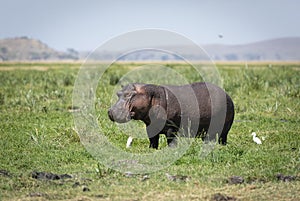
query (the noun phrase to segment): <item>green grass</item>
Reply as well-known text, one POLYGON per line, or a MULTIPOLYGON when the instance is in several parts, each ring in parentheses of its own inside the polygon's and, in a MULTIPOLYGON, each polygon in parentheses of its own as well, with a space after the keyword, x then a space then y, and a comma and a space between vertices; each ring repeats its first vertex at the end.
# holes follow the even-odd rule
MULTIPOLYGON (((0 63, 0 170, 9 171, 9 176, 0 173, 0 200, 103 200, 210 200, 213 194, 220 193, 243 200, 299 200, 300 183, 299 179, 291 182, 278 181, 276 177, 278 173, 300 177, 300 64, 294 63, 251 63, 247 65, 238 63, 218 63, 217 67, 223 80, 223 87, 230 95, 235 103, 236 113, 235 121, 229 134, 227 146, 216 146, 213 152, 203 158, 201 154, 202 141, 196 139, 186 153, 171 165, 157 172, 147 174, 149 179, 143 181, 143 175, 126 176, 122 173, 104 166, 87 152, 76 132, 73 120, 73 114, 69 112, 72 102, 73 88, 80 64, 73 63, 0 63), (30 177, 33 170, 72 175, 72 179, 58 180, 37 180, 30 177), (241 176, 246 181, 242 184, 232 185, 227 183, 227 179, 234 175, 241 176), (166 174, 188 176, 188 181, 169 181, 166 174), (254 130, 260 138, 265 138, 262 145, 256 145, 252 140, 251 134, 254 130), (89 187, 90 191, 83 192, 84 187, 89 187)), ((137 138, 130 150, 124 149, 128 134, 109 121, 107 113, 118 80, 126 73, 140 65, 135 63, 121 63, 107 70, 97 89, 95 107, 98 122, 111 143, 128 153, 156 154, 161 158, 166 145, 165 139, 161 137, 160 151, 148 150, 148 139, 137 138)), ((180 63, 163 64, 187 77, 189 82, 200 81, 192 69, 180 63)), ((139 128, 126 128, 134 137, 145 137, 143 124, 138 124, 139 128)))

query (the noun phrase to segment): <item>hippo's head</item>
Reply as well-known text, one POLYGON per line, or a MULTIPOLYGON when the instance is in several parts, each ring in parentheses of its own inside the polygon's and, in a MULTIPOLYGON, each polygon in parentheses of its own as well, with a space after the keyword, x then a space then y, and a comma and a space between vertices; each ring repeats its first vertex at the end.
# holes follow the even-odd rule
POLYGON ((108 110, 108 114, 110 119, 119 123, 124 123, 130 121, 131 119, 140 120, 144 118, 148 115, 149 110, 151 107, 151 98, 148 93, 146 93, 145 89, 144 84, 131 84, 124 86, 121 90, 117 92, 117 96, 119 97, 118 101, 108 110))

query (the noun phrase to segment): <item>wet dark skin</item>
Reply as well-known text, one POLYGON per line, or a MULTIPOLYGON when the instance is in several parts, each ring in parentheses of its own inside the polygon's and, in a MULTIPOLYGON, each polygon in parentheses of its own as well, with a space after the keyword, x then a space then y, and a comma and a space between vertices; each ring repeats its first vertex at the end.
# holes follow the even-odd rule
POLYGON ((217 135, 219 144, 227 145, 227 135, 233 122, 234 116, 234 105, 229 95, 225 93, 222 89, 212 84, 200 82, 188 85, 178 86, 162 86, 150 84, 143 84, 135 83, 124 86, 117 94, 119 98, 117 102, 108 110, 108 115, 111 120, 120 123, 124 123, 133 120, 140 120, 145 123, 148 136, 150 143, 149 147, 157 149, 159 145, 159 134, 165 134, 167 138, 167 142, 170 147, 176 146, 177 142, 176 135, 180 128, 184 130, 189 130, 189 137, 194 137, 199 136, 203 133, 209 134, 201 139, 209 141, 215 140, 217 135))

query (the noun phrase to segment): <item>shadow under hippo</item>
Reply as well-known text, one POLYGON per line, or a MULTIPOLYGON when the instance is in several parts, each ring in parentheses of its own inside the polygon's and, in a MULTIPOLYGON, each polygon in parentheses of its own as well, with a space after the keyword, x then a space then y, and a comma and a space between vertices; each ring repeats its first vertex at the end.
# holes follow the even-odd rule
POLYGON ((203 82, 198 82, 187 85, 179 86, 173 86, 146 84, 135 83, 124 86, 117 94, 119 98, 117 102, 108 110, 108 115, 111 120, 120 123, 124 123, 133 120, 142 120, 146 125, 147 134, 150 141, 150 148, 158 149, 159 141, 159 134, 166 134, 168 146, 173 146, 177 144, 177 132, 186 137, 193 137, 200 136, 205 141, 215 141, 218 134, 218 142, 224 145, 227 143, 227 135, 233 122, 234 116, 234 105, 232 100, 228 94, 222 89, 215 85, 203 82))

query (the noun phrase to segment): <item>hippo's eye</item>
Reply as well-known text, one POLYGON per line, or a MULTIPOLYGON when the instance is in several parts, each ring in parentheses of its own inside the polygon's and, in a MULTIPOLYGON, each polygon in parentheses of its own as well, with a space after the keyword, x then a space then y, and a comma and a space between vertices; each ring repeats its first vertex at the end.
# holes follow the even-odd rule
POLYGON ((124 93, 123 96, 127 98, 131 97, 132 95, 133 94, 126 92, 128 93, 124 93))

